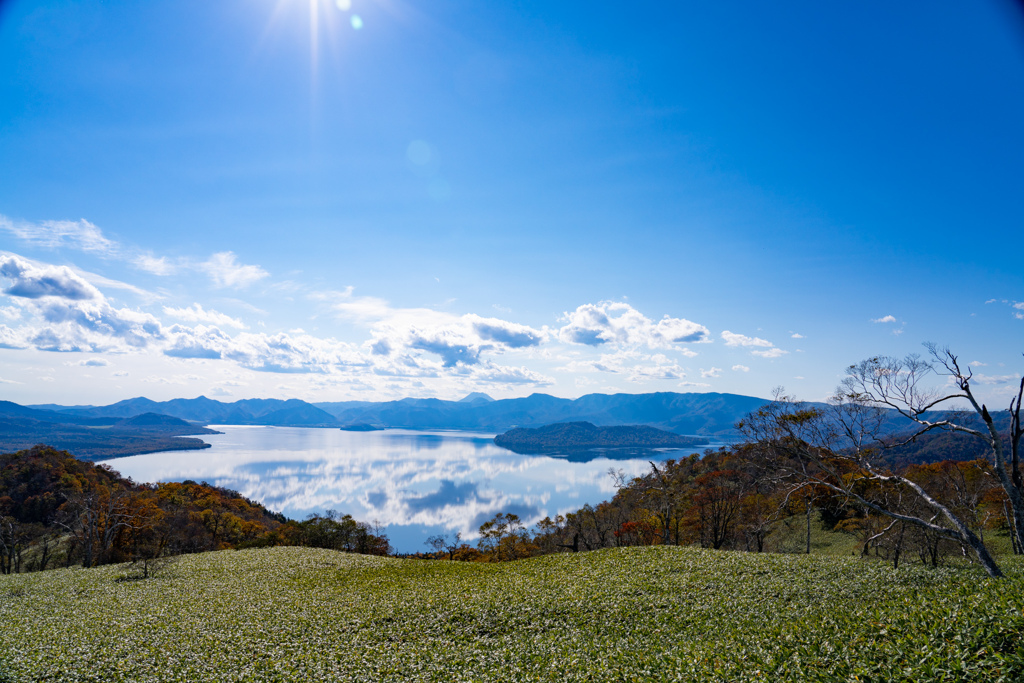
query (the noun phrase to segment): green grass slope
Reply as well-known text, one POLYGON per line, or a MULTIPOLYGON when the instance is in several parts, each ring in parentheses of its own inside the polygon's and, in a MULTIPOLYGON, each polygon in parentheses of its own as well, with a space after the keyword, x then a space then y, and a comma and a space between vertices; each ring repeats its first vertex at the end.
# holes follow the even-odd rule
POLYGON ((1024 681, 1024 564, 1012 558, 1003 560, 1009 579, 990 581, 975 566, 930 570, 915 566, 895 571, 888 565, 835 557, 766 555, 661 547, 629 548, 490 565, 373 558, 291 547, 188 555, 154 578, 125 582, 123 565, 0 577, 0 680, 19 681, 766 681, 1024 681))

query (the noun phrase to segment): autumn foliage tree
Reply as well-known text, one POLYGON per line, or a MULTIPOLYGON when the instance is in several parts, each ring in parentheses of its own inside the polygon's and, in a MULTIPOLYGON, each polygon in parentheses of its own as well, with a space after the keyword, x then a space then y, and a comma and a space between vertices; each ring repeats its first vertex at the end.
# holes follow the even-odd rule
POLYGON ((29 450, 0 455, 0 573, 42 570, 60 563, 67 566, 76 562, 86 567, 110 563, 135 562, 147 576, 154 561, 170 555, 252 546, 285 545, 306 545, 367 554, 388 554, 391 550, 387 537, 353 518, 333 512, 298 522, 286 519, 232 490, 192 481, 140 485, 119 476, 112 468, 79 461, 65 451, 39 446, 29 450))

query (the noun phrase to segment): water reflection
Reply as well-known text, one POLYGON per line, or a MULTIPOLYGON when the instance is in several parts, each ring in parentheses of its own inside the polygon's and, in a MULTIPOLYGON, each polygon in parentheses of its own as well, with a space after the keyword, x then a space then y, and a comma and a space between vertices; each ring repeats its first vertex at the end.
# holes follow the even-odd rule
MULTIPOLYGON (((213 447, 202 451, 178 451, 149 454, 106 461, 115 469, 137 481, 177 481, 192 479, 230 488, 294 519, 333 508, 365 521, 376 521, 385 526, 395 548, 405 552, 424 550, 423 541, 430 533, 458 531, 471 538, 481 523, 499 512, 516 512, 529 523, 609 498, 615 493, 608 471, 611 466, 633 476, 647 469, 651 453, 629 453, 625 459, 590 453, 583 459, 520 455, 494 445, 490 434, 390 430, 374 432, 349 432, 333 429, 232 426, 216 426, 224 434, 203 436, 213 447)), ((657 453, 658 459, 677 457, 690 451, 657 453)))

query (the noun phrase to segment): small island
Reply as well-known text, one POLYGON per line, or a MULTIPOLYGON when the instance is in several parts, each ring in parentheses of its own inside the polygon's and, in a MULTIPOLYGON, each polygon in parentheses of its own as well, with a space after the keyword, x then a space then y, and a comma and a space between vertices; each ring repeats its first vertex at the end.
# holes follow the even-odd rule
POLYGON ((383 430, 382 427, 377 426, 366 423, 355 423, 353 424, 344 425, 339 428, 343 431, 364 432, 383 430))
POLYGON ((599 427, 587 422, 565 422, 534 428, 516 428, 495 437, 494 444, 521 454, 549 454, 556 451, 580 451, 593 449, 642 448, 648 449, 661 448, 683 448, 707 445, 708 440, 698 437, 684 436, 645 425, 628 425, 599 427))

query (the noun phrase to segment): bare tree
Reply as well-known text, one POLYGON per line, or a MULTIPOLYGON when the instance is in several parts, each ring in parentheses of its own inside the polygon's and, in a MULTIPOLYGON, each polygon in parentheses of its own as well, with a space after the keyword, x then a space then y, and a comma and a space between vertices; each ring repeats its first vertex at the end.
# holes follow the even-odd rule
POLYGON ((643 481, 642 488, 654 493, 659 505, 657 515, 662 526, 662 545, 669 545, 672 520, 676 493, 672 484, 666 475, 666 471, 660 470, 653 461, 649 461, 652 471, 649 477, 643 481))
POLYGON ((970 386, 973 375, 970 367, 962 368, 957 357, 949 349, 926 343, 931 359, 925 360, 913 354, 901 360, 882 357, 870 359, 850 368, 842 387, 846 400, 892 409, 915 425, 913 432, 900 443, 906 443, 929 431, 940 430, 968 434, 982 440, 988 447, 988 458, 1009 500, 1012 513, 1011 530, 1018 547, 1024 547, 1024 482, 1020 469, 1020 443, 1024 431, 1020 416, 1024 387, 1023 376, 1016 396, 1009 401, 1009 427, 1006 444, 985 404, 979 402, 970 386), (954 401, 966 401, 974 413, 981 418, 981 425, 971 425, 969 412, 961 410, 946 411, 936 415, 931 412, 948 406, 954 401), (924 380, 932 373, 949 379, 955 390, 934 389, 924 385, 924 380))
MULTIPOLYGON (((789 496, 800 495, 808 488, 824 488, 837 492, 862 507, 953 540, 970 549, 990 576, 1001 577, 1002 573, 983 542, 960 516, 917 482, 886 469, 879 456, 884 449, 910 441, 913 435, 896 442, 886 436, 893 430, 890 408, 919 426, 914 435, 941 428, 982 434, 945 417, 930 423, 925 415, 943 402, 967 393, 943 396, 928 395, 921 381, 936 369, 915 355, 902 360, 877 357, 848 368, 848 375, 826 408, 810 407, 776 391, 776 400, 753 412, 738 425, 770 461, 775 470, 790 480, 789 496), (907 496, 914 498, 916 505, 893 504, 907 496)), ((955 369, 955 357, 948 353, 947 359, 955 369)), ((997 459, 997 469, 1004 466, 997 459)))

